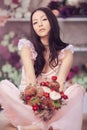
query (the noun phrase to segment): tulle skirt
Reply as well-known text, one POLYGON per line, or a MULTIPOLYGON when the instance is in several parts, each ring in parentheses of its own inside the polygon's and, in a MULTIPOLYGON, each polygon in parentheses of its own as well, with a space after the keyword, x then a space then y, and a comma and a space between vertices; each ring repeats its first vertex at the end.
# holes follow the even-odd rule
POLYGON ((36 125, 37 126, 43 130, 48 130, 49 127, 52 126, 54 130, 81 130, 82 125, 83 107, 83 101, 85 92, 84 87, 78 84, 74 84, 67 88, 65 92, 68 96, 67 104, 62 106, 62 108, 55 112, 52 118, 48 121, 43 121, 38 117, 35 115, 31 107, 31 106, 24 104, 20 97, 20 92, 18 88, 13 84, 10 81, 6 80, 2 80, 0 83, 0 104, 2 105, 3 109, 3 111, 5 115, 12 124, 17 127, 28 126, 36 125))

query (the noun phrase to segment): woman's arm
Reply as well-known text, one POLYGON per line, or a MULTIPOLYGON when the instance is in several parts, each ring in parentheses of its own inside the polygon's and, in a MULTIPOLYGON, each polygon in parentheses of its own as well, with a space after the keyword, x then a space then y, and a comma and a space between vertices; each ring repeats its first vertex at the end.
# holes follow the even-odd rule
POLYGON ((23 46, 20 51, 20 54, 24 68, 26 79, 26 83, 27 87, 30 83, 36 83, 36 80, 34 68, 34 60, 32 60, 32 55, 29 47, 27 46, 23 46))
POLYGON ((73 61, 73 53, 69 50, 65 50, 64 53, 64 58, 62 60, 62 64, 61 62, 60 69, 58 75, 58 81, 60 84, 60 90, 61 92, 64 88, 64 84, 66 80, 68 74, 71 68, 73 61))

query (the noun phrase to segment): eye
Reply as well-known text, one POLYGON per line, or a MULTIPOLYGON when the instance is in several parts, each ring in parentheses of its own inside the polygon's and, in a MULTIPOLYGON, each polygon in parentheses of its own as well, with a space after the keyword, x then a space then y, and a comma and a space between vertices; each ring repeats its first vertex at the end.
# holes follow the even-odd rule
POLYGON ((33 22, 33 25, 37 24, 37 22, 33 22))
POLYGON ((41 19, 44 21, 45 21, 48 19, 46 18, 41 19))

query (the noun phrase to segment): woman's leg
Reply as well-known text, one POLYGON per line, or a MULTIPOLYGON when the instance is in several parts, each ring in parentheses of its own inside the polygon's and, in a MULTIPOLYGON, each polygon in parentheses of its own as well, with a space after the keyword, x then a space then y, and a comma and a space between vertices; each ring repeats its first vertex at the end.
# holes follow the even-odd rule
POLYGON ((16 129, 21 130, 43 130, 37 126, 33 125, 29 125, 31 126, 18 126, 18 128, 16 129))
POLYGON ((17 128, 13 126, 13 125, 9 123, 10 124, 5 125, 3 128, 3 130, 17 130, 17 128))
POLYGON ((56 112, 49 124, 49 126, 52 126, 54 130, 81 130, 82 125, 83 109, 83 101, 85 92, 83 87, 77 84, 75 84, 71 86, 69 86, 71 87, 66 90, 66 93, 68 96, 69 97, 67 101, 67 104, 62 107, 61 108, 61 109, 56 112), (74 121, 74 126, 72 122, 74 121))
MULTIPOLYGON (((0 82, 0 103, 2 104, 3 110, 3 111, 5 115, 9 120, 15 127, 11 127, 14 130, 17 128, 14 128, 20 125, 22 127, 18 127, 22 129, 20 130, 41 130, 41 129, 43 130, 44 125, 43 124, 40 120, 40 119, 35 116, 34 112, 33 112, 31 107, 24 104, 22 100, 20 98, 20 92, 16 86, 7 80, 4 80, 0 82), (26 127, 23 127, 24 126, 26 127)), ((8 127, 5 128, 10 130, 9 125, 8 127)), ((44 130, 46 130, 45 128, 44 130)))
POLYGON ((53 130, 53 129, 52 125, 48 130, 53 130))

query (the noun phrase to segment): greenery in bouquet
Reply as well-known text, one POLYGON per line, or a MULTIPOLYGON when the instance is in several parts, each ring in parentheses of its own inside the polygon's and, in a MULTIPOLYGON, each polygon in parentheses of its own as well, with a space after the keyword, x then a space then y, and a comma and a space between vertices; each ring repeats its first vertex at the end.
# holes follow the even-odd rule
POLYGON ((20 57, 18 53, 18 47, 17 49, 18 39, 16 35, 13 31, 8 32, 10 33, 4 35, 0 42, 0 80, 5 79, 5 78, 10 80, 11 81, 16 85, 18 85, 20 80, 20 70, 21 66, 20 61, 20 57))
POLYGON ((42 119, 45 121, 49 120, 52 116, 55 110, 56 110, 60 109, 63 104, 64 106, 64 100, 68 98, 68 96, 63 93, 65 92, 59 92, 60 85, 59 84, 57 81, 57 77, 56 76, 52 76, 52 80, 51 82, 45 81, 47 82, 42 82, 38 85, 39 84, 33 85, 31 84, 27 87, 26 88, 24 92, 25 93, 21 93, 21 98, 24 102, 26 104, 31 106, 33 111, 37 114, 36 115, 40 114, 42 119))

